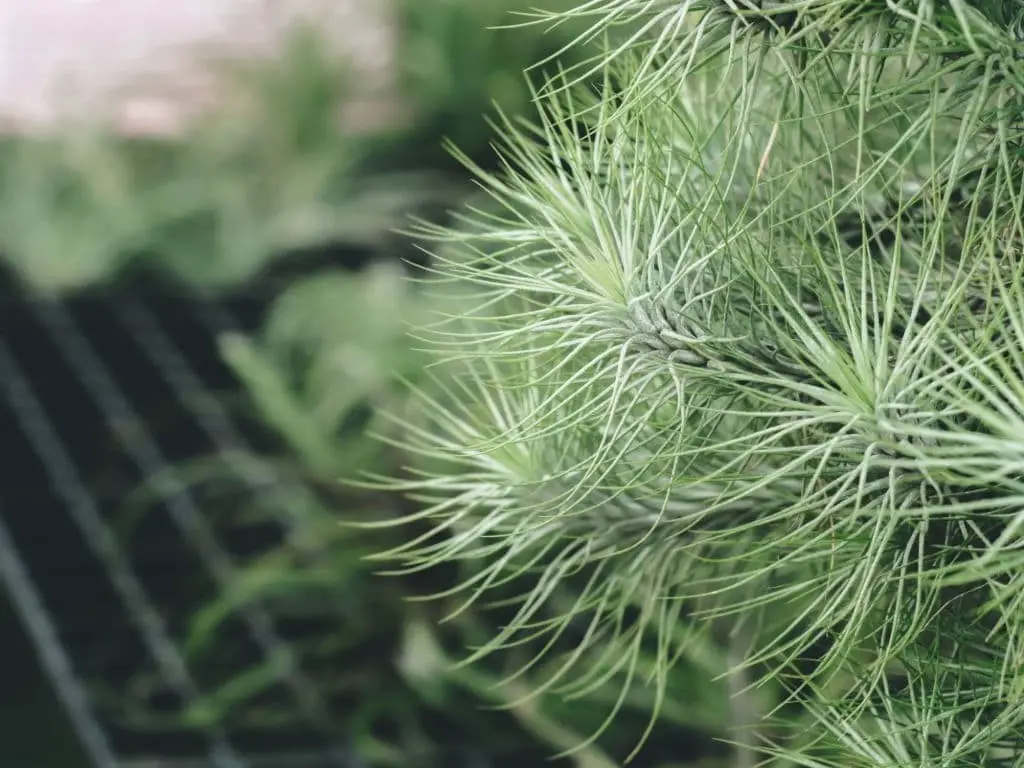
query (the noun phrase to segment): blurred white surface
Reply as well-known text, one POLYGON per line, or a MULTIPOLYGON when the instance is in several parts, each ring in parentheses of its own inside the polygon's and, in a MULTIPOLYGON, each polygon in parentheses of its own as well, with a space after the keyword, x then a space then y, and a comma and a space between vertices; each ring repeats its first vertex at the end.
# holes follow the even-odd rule
POLYGON ((9 128, 36 127, 104 105, 127 132, 172 132, 188 112, 189 100, 203 99, 202 86, 187 74, 187 65, 195 59, 196 46, 229 54, 258 54, 268 52, 288 22, 302 16, 313 17, 358 64, 365 75, 359 80, 369 91, 386 89, 394 47, 383 0, 133 0, 0 0, 0 121, 9 128), (129 86, 134 94, 130 101, 111 102, 111 93, 129 86))

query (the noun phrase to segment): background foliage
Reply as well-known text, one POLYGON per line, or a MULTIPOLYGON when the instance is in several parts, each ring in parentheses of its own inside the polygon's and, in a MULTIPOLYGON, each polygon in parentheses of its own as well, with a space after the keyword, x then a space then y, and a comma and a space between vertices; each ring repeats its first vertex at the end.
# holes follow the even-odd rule
POLYGON ((477 158, 489 156, 490 131, 484 118, 497 104, 517 115, 528 110, 530 98, 523 70, 552 45, 544 34, 493 28, 512 19, 519 0, 432 0, 424 2, 399 1, 399 112, 394 125, 366 131, 339 130, 338 116, 352 93, 351 66, 314 27, 296 24, 277 56, 260 61, 211 60, 208 68, 229 98, 179 139, 129 138, 114 134, 103 121, 83 118, 48 135, 6 137, 0 145, 0 243, 4 260, 31 290, 58 295, 111 281, 136 264, 152 266, 202 290, 223 290, 256 278, 273 259, 297 257, 327 243, 379 251, 394 247, 393 231, 411 211, 444 209, 465 191, 465 176, 442 150, 442 139, 452 137, 477 158))

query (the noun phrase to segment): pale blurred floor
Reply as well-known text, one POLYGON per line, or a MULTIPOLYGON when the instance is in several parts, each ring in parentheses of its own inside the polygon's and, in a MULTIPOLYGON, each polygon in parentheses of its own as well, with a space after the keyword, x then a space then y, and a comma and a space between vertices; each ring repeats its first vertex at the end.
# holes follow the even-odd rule
MULTIPOLYGON (((182 80, 183 63, 190 59, 191 48, 200 44, 229 52, 259 53, 269 50, 285 22, 301 14, 324 14, 320 26, 331 33, 344 51, 350 52, 365 74, 361 79, 368 88, 385 89, 394 51, 392 37, 385 10, 387 0, 151 0, 0 0, 0 120, 11 126, 50 124, 58 117, 108 102, 110 91, 129 84, 182 80)), ((119 107, 130 122, 129 110, 149 109, 148 119, 174 122, 184 97, 180 88, 170 97, 163 91, 151 93, 144 102, 119 107)))

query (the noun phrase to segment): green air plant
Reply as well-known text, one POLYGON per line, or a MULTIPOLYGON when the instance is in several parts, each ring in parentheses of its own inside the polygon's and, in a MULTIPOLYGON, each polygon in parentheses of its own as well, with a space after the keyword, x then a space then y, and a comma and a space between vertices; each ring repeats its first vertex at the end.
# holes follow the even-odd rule
POLYGON ((1024 767, 1024 304, 1022 119, 1024 108, 1023 5, 1018 2, 810 0, 759 3, 724 0, 590 0, 569 11, 535 15, 548 25, 585 20, 604 51, 539 87, 540 121, 500 123, 502 171, 473 168, 491 201, 454 227, 422 227, 440 246, 434 269, 476 291, 477 304, 423 328, 422 335, 461 372, 421 398, 432 425, 409 430, 404 449, 423 457, 427 471, 369 485, 405 491, 423 506, 406 519, 451 535, 415 538, 383 555, 399 573, 448 562, 478 565, 461 589, 466 607, 500 599, 510 617, 470 659, 511 648, 536 647, 539 664, 570 626, 587 625, 575 651, 562 652, 544 689, 584 698, 597 677, 654 693, 651 720, 688 637, 704 635, 727 650, 738 704, 768 684, 786 691, 778 707, 739 706, 755 729, 735 739, 737 765, 1024 767), (654 668, 640 668, 646 647, 657 648, 654 668))

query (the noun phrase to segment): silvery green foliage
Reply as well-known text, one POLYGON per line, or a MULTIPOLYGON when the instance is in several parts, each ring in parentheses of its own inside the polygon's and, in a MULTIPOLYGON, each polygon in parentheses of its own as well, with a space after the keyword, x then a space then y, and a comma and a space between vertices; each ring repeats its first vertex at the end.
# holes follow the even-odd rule
POLYGON ((478 304, 428 332, 436 348, 463 362, 463 375, 444 398, 424 398, 434 427, 415 431, 408 447, 428 460, 432 470, 403 483, 448 538, 419 539, 391 554, 413 569, 445 560, 483 563, 464 587, 468 602, 486 599, 491 589, 527 574, 516 617, 479 654, 561 633, 584 620, 583 648, 605 654, 600 665, 570 655, 555 680, 578 694, 598 675, 619 673, 624 686, 659 685, 682 649, 672 640, 679 623, 728 623, 753 641, 746 661, 760 677, 792 680, 795 659, 816 649, 820 659, 796 680, 818 725, 787 736, 766 725, 764 752, 782 764, 814 766, 1024 766, 1024 317, 1021 128, 1024 68, 1017 39, 1021 3, 813 0, 758 5, 714 0, 590 0, 575 11, 546 19, 593 17, 593 32, 614 41, 589 71, 601 75, 595 88, 570 71, 539 94, 546 112, 539 126, 502 125, 504 172, 478 175, 493 201, 462 227, 429 232, 441 243, 439 270, 477 290, 478 304), (652 678, 635 675, 634 662, 644 641, 655 642, 661 663, 652 678), (570 609, 551 610, 549 595, 571 583, 576 598, 570 609))

